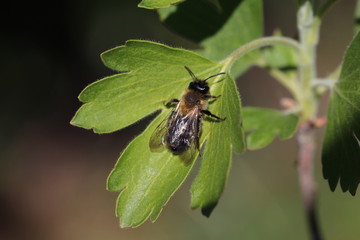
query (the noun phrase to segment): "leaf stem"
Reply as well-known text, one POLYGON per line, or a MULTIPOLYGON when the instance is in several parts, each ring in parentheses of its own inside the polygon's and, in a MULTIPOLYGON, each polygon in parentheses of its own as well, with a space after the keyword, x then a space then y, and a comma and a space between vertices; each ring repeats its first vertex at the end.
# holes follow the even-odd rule
POLYGON ((318 98, 322 96, 323 94, 329 90, 332 90, 335 84, 338 80, 340 76, 340 73, 342 65, 339 65, 334 71, 325 78, 324 79, 320 79, 318 78, 314 80, 313 81, 312 86, 313 84, 313 88, 317 97, 318 98))
POLYGON ((315 79, 312 83, 313 86, 324 86, 330 89, 332 89, 334 85, 337 81, 338 80, 330 79, 315 79))
POLYGON ((298 52, 302 51, 299 42, 291 38, 286 37, 282 37, 272 36, 270 37, 266 37, 254 40, 242 46, 236 50, 223 60, 222 63, 227 67, 225 68, 230 69, 233 63, 239 58, 253 50, 267 46, 276 45, 283 45, 292 48, 298 52))

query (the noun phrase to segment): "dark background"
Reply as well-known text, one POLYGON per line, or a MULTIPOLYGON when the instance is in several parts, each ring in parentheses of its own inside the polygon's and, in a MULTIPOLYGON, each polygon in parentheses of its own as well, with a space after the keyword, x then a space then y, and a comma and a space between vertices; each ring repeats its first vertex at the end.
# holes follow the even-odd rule
MULTIPOLYGON (((190 198, 189 187, 196 171, 165 207, 155 225, 148 222, 136 229, 120 229, 115 214, 115 203, 117 194, 105 191, 106 178, 126 144, 144 129, 150 118, 145 119, 134 125, 111 134, 98 135, 86 130, 71 126, 69 122, 80 105, 77 96, 85 86, 98 79, 114 73, 102 65, 99 56, 101 52, 122 44, 129 39, 144 39, 158 41, 176 47, 192 48, 194 44, 176 36, 160 24, 155 11, 137 8, 135 1, 78 1, 50 1, 42 3, 11 1, 9 7, 2 7, 1 25, 0 164, 0 240, 37 239, 67 240, 72 239, 170 239, 233 239, 237 236, 247 239, 307 239, 307 231, 298 188, 295 164, 296 156, 296 143, 292 140, 282 142, 276 141, 266 149, 235 156, 227 187, 217 207, 209 220, 198 212, 189 209, 190 198)), ((333 194, 321 176, 319 153, 316 165, 316 177, 319 184, 319 213, 321 226, 327 239, 358 239, 359 234, 360 208, 359 197, 353 197, 338 190, 333 194)), ((343 52, 353 36, 353 16, 355 0, 348 0, 338 3, 325 18, 322 29, 318 60, 319 76, 324 77, 341 62, 343 52)), ((253 68, 237 80, 244 105, 252 105, 279 108, 279 98, 289 95, 264 70, 253 68)), ((265 1, 265 34, 270 35, 275 28, 281 28, 286 36, 296 36, 296 9, 294 1, 277 1, 265 1)), ((326 97, 320 114, 325 114, 326 97)), ((319 145, 322 139, 323 129, 319 133, 319 145)))

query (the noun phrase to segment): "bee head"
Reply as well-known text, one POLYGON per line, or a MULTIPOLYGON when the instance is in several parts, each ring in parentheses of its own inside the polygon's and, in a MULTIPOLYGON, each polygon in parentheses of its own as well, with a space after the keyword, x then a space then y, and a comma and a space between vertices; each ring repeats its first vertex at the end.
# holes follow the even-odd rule
POLYGON ((191 89, 192 89, 199 92, 203 94, 207 94, 209 92, 209 88, 208 83, 204 80, 198 80, 198 79, 190 83, 188 88, 191 89))
POLYGON ((188 89, 192 89, 199 92, 203 94, 207 94, 209 91, 209 87, 207 82, 206 81, 211 78, 222 74, 226 74, 223 72, 219 73, 211 76, 203 80, 198 79, 190 69, 186 66, 184 66, 187 71, 188 71, 191 76, 193 80, 189 85, 188 89))

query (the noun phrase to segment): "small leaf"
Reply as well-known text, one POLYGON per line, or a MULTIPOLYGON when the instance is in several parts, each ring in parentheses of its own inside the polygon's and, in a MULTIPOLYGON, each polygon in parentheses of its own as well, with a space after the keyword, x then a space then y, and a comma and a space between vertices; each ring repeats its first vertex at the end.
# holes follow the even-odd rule
POLYGON ((334 191, 340 178, 340 184, 343 191, 348 191, 353 195, 355 195, 360 179, 360 88, 360 32, 354 39, 346 52, 339 81, 335 85, 332 93, 328 110, 328 120, 322 153, 323 172, 324 178, 328 180, 331 190, 334 191))
POLYGON ((180 2, 185 1, 183 0, 143 0, 138 4, 138 8, 139 7, 150 9, 168 8, 169 7, 180 2))
MULTIPOLYGON (((293 49, 286 46, 278 45, 274 45, 274 46, 262 49, 261 52, 262 56, 266 63, 268 68, 274 68, 285 71, 285 72, 294 71, 296 70, 298 63, 298 55, 293 49)), ((279 31, 275 31, 273 36, 282 36, 281 32, 279 31)))
MULTIPOLYGON (((218 5, 213 2, 198 0, 191 0, 167 9, 162 9, 158 11, 163 22, 173 30, 183 36, 201 45, 204 49, 197 51, 202 55, 214 61, 218 61, 223 59, 242 45, 262 36, 263 19, 262 16, 262 0, 236 0, 218 1, 218 5)), ((257 60, 259 56, 258 51, 254 51, 248 54, 237 61, 231 69, 233 76, 238 76, 257 60)))
POLYGON ((266 146, 272 142, 277 135, 281 139, 287 139, 292 137, 296 132, 299 121, 299 117, 294 114, 289 114, 274 110, 269 109, 250 107, 243 108, 244 130, 249 132, 246 138, 247 145, 248 149, 254 150, 262 148, 266 146))
POLYGON ((206 147, 202 159, 200 171, 191 188, 192 197, 191 202, 191 207, 196 208, 201 207, 204 215, 209 216, 216 205, 224 189, 230 168, 232 156, 232 149, 238 152, 243 152, 245 147, 243 136, 242 124, 240 108, 241 104, 234 80, 227 76, 224 80, 215 84, 212 90, 213 95, 223 94, 211 106, 211 111, 215 114, 221 114, 220 117, 226 117, 226 120, 221 122, 214 121, 208 122, 204 121, 204 132, 209 134, 203 137, 206 142, 206 147))
POLYGON ((148 218, 154 222, 160 213, 165 204, 186 178, 193 165, 194 161, 186 166, 179 157, 172 154, 168 151, 164 151, 159 153, 152 153, 148 147, 150 137, 153 132, 159 123, 168 115, 168 111, 165 111, 157 117, 142 134, 133 140, 127 147, 121 155, 115 167, 110 174, 108 180, 107 189, 111 191, 122 191, 118 197, 117 204, 116 214, 120 219, 120 223, 122 227, 135 227, 140 225, 148 218))
POLYGON ((193 71, 197 73, 199 78, 209 76, 214 72, 216 73, 220 71, 220 66, 213 62, 192 52, 182 49, 173 48, 160 44, 148 41, 144 41, 132 40, 127 42, 125 46, 121 46, 110 50, 101 55, 105 65, 112 69, 123 72, 97 81, 85 88, 78 98, 85 103, 77 112, 70 124, 89 129, 94 129, 94 132, 101 133, 112 132, 128 126, 159 109, 163 106, 163 102, 181 94, 191 80, 191 78, 184 68, 185 65, 189 66, 193 71))

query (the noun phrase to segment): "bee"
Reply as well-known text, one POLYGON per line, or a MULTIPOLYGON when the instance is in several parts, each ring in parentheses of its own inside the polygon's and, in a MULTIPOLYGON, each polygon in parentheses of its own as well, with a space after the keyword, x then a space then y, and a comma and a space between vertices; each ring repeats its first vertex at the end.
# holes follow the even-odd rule
POLYGON ((174 155, 180 155, 180 157, 185 163, 189 163, 195 155, 196 149, 200 152, 199 140, 201 131, 203 115, 208 115, 220 121, 226 120, 213 114, 208 109, 208 99, 215 99, 221 96, 214 96, 210 94, 207 80, 214 77, 225 73, 223 72, 213 75, 203 80, 197 78, 191 70, 186 66, 184 66, 192 78, 192 80, 180 100, 175 98, 172 99, 164 105, 169 108, 172 104, 177 103, 176 108, 171 112, 169 117, 165 119, 159 124, 150 138, 149 146, 152 152, 156 152, 164 150, 164 148, 168 148, 174 155))

